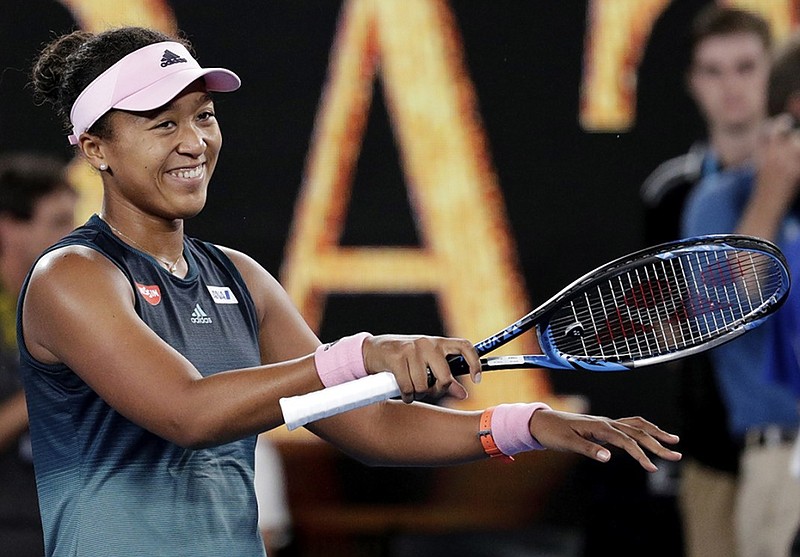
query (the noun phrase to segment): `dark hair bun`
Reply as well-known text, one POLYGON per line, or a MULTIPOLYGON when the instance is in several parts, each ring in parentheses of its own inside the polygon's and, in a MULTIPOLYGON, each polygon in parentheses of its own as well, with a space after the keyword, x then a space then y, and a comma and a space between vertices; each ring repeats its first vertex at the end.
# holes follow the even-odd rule
POLYGON ((67 62, 67 58, 76 51, 87 41, 92 38, 93 34, 83 31, 76 31, 59 37, 45 47, 40 54, 32 70, 31 81, 34 88, 34 99, 40 103, 48 102, 53 104, 57 112, 63 114, 62 98, 61 94, 65 79, 65 74, 71 66, 67 62))
MULTIPOLYGON (((175 40, 185 44, 191 52, 191 44, 184 39, 173 37, 152 29, 137 27, 121 27, 106 30, 97 34, 93 34, 85 31, 75 31, 56 38, 43 48, 32 68, 31 81, 34 91, 34 100, 38 103, 51 103, 62 122, 66 131, 71 129, 69 115, 74 103, 83 90, 99 75, 125 56, 147 45, 165 41, 175 40)), ((105 118, 100 118, 93 128, 93 132, 102 135, 105 118)))

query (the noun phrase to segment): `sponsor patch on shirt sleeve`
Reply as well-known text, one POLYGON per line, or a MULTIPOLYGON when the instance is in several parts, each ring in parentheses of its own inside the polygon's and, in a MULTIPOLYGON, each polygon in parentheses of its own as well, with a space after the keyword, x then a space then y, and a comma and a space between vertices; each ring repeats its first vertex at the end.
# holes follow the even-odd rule
POLYGON ((213 300, 217 304, 238 304, 238 301, 231 289, 225 286, 215 286, 207 285, 207 288, 213 300))

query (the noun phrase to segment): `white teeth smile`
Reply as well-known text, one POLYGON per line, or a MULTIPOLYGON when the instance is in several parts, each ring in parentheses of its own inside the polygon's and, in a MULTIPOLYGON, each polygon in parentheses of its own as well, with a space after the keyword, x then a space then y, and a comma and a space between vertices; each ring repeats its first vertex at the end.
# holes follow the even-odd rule
POLYGON ((204 165, 203 165, 190 169, 181 169, 169 172, 173 176, 185 179, 191 179, 199 177, 203 174, 204 165))

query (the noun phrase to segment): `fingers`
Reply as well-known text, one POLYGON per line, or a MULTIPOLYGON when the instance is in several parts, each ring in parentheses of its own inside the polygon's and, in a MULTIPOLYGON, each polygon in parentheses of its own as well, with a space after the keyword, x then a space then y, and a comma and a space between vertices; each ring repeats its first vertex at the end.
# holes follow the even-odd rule
POLYGON ((610 445, 624 450, 632 457, 646 470, 652 472, 658 469, 650 459, 636 440, 615 427, 609 422, 600 422, 599 427, 596 427, 591 437, 583 442, 580 452, 588 457, 601 462, 607 462, 611 457, 611 453, 606 446, 610 445))
POLYGON ((763 128, 765 135, 769 136, 777 134, 780 135, 785 135, 791 132, 795 124, 795 120, 793 116, 787 113, 782 113, 767 121, 763 128))
POLYGON ((402 400, 408 403, 427 396, 440 397, 447 394, 458 399, 467 398, 467 390, 453 377, 446 358, 452 355, 462 355, 469 364, 471 376, 474 378, 480 369, 479 359, 471 343, 463 339, 439 337, 383 335, 371 338, 368 346, 365 342, 364 353, 365 366, 370 373, 389 371, 394 374, 400 389, 402 400))
MULTIPOLYGON (((679 440, 679 436, 666 432, 654 424, 640 417, 633 418, 624 418, 615 421, 621 425, 632 427, 634 431, 648 436, 648 441, 646 448, 650 449, 653 443, 662 450, 667 451, 660 443, 676 444, 679 440)), ((657 452, 655 449, 653 452, 657 452)))
MULTIPOLYGON (((641 465, 644 469, 652 472, 658 469, 647 454, 650 453, 666 460, 676 461, 681 459, 681 454, 664 447, 661 443, 675 444, 678 440, 677 436, 670 434, 641 418, 628 418, 620 420, 610 420, 603 423, 608 427, 600 427, 595 434, 595 439, 624 450, 641 465)), ((603 461, 600 457, 596 459, 603 461)))
POLYGON ((473 345, 467 341, 463 341, 463 343, 460 347, 459 353, 465 360, 469 366, 471 380, 475 384, 480 383, 481 379, 481 364, 480 359, 473 345))
POLYGON ((574 414, 552 411, 537 411, 531 421, 531 433, 544 447, 572 451, 600 462, 606 462, 612 457, 608 447, 616 447, 625 451, 646 470, 652 472, 658 469, 647 454, 651 454, 667 460, 675 461, 680 460, 681 454, 665 447, 662 443, 674 444, 679 441, 678 437, 662 430, 653 424, 639 417, 613 420, 607 418, 574 414))
POLYGON ((795 178, 798 170, 798 162, 800 162, 800 131, 797 126, 796 120, 790 114, 782 114, 767 122, 762 131, 762 138, 758 155, 760 172, 782 173, 787 174, 789 178, 795 178))

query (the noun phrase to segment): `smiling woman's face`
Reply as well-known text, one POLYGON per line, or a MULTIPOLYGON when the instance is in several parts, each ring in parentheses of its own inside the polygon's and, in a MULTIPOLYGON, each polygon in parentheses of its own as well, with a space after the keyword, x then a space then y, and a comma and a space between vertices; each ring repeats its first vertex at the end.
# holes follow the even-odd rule
POLYGON ((168 219, 188 218, 197 214, 204 206, 209 182, 223 141, 215 114, 213 101, 205 89, 204 80, 196 81, 166 105, 153 111, 141 112, 114 111, 110 115, 111 137, 100 141, 104 160, 110 171, 106 179, 108 187, 106 203, 115 199, 149 214, 168 219))

